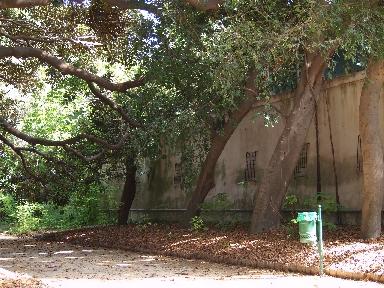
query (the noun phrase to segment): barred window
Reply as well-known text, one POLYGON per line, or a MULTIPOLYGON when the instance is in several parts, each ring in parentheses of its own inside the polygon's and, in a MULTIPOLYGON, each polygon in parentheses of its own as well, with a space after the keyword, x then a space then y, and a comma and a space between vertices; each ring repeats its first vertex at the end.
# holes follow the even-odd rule
POLYGON ((294 171, 294 177, 298 177, 305 176, 308 162, 308 158, 309 144, 311 143, 305 143, 300 153, 299 159, 294 171))
POLYGON ((182 167, 181 163, 175 163, 175 167, 174 180, 174 185, 180 185, 182 180, 182 167))
POLYGON ((363 166, 362 151, 362 146, 361 139, 360 135, 358 135, 357 144, 356 162, 356 170, 357 174, 361 174, 363 170, 363 166))
POLYGON ((246 160, 245 177, 245 181, 256 181, 256 161, 257 151, 253 151, 255 152, 247 152, 246 155, 246 160))

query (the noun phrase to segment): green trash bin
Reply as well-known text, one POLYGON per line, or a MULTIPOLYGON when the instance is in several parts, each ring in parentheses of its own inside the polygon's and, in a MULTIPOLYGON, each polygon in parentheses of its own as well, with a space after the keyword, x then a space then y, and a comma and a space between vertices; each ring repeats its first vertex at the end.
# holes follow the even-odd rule
POLYGON ((317 213, 315 212, 302 212, 298 213, 297 219, 296 219, 299 224, 299 228, 300 242, 303 243, 309 244, 313 244, 317 242, 316 229, 317 213))

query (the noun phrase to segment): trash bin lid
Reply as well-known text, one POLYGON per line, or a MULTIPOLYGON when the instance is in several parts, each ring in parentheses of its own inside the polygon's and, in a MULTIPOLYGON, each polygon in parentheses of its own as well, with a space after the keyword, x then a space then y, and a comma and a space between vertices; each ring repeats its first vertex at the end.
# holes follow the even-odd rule
POLYGON ((317 219, 317 213, 315 212, 299 212, 296 220, 299 222, 304 221, 316 221, 317 219))

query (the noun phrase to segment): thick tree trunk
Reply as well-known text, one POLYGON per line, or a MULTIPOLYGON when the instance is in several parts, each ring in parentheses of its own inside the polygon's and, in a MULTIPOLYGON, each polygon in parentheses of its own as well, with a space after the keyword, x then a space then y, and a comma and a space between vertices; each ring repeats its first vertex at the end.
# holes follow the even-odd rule
POLYGON ((136 193, 136 169, 135 161, 134 157, 127 157, 125 164, 126 171, 125 172, 125 182, 122 194, 119 208, 118 213, 118 225, 126 225, 128 220, 129 213, 136 193))
POLYGON ((196 215, 200 207, 208 193, 214 186, 214 172, 217 161, 223 151, 226 144, 241 121, 254 106, 259 101, 256 99, 257 93, 254 87, 255 86, 254 82, 256 76, 254 72, 251 72, 247 80, 246 87, 246 99, 231 113, 230 118, 224 125, 223 131, 213 134, 211 138, 210 149, 201 168, 196 185, 187 206, 187 210, 183 220, 187 223, 194 215, 196 215))
POLYGON ((383 199, 383 172, 384 168, 383 155, 383 151, 380 132, 379 111, 379 102, 380 96, 383 90, 384 80, 384 61, 371 61, 367 69, 367 78, 363 87, 360 100, 359 115, 359 126, 362 145, 363 167, 363 183, 362 206, 362 211, 361 234, 363 238, 376 238, 380 236, 381 230, 381 215, 383 199))
POLYGON ((320 54, 312 54, 307 57, 306 65, 303 69, 299 83, 295 93, 295 102, 294 107, 286 122, 285 127, 281 135, 268 165, 265 170, 254 200, 254 207, 251 220, 250 233, 256 233, 278 227, 280 223, 280 208, 303 145, 315 110, 315 104, 320 94, 323 83, 323 76, 326 65, 327 57, 320 54))

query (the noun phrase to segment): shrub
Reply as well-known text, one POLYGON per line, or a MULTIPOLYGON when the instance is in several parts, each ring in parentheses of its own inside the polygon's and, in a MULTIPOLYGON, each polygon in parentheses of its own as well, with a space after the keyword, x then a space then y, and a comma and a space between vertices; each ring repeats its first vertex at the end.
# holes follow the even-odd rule
POLYGON ((191 228, 194 231, 201 231, 205 229, 206 228, 203 219, 199 216, 194 216, 191 220, 190 222, 191 228))
POLYGON ((3 221, 8 222, 13 220, 11 219, 13 219, 16 207, 16 203, 14 199, 11 195, 2 193, 0 191, 0 219, 3 221))
POLYGON ((66 229, 92 225, 101 225, 114 223, 116 219, 115 215, 111 216, 110 209, 117 208, 117 202, 113 200, 110 189, 105 189, 100 185, 90 185, 89 190, 71 193, 67 205, 60 206, 52 202, 44 203, 35 203, 27 201, 23 201, 18 204, 11 195, 0 194, 0 212, 3 219, 7 219, 11 226, 10 231, 14 233, 24 233, 37 230, 58 229, 66 229))

